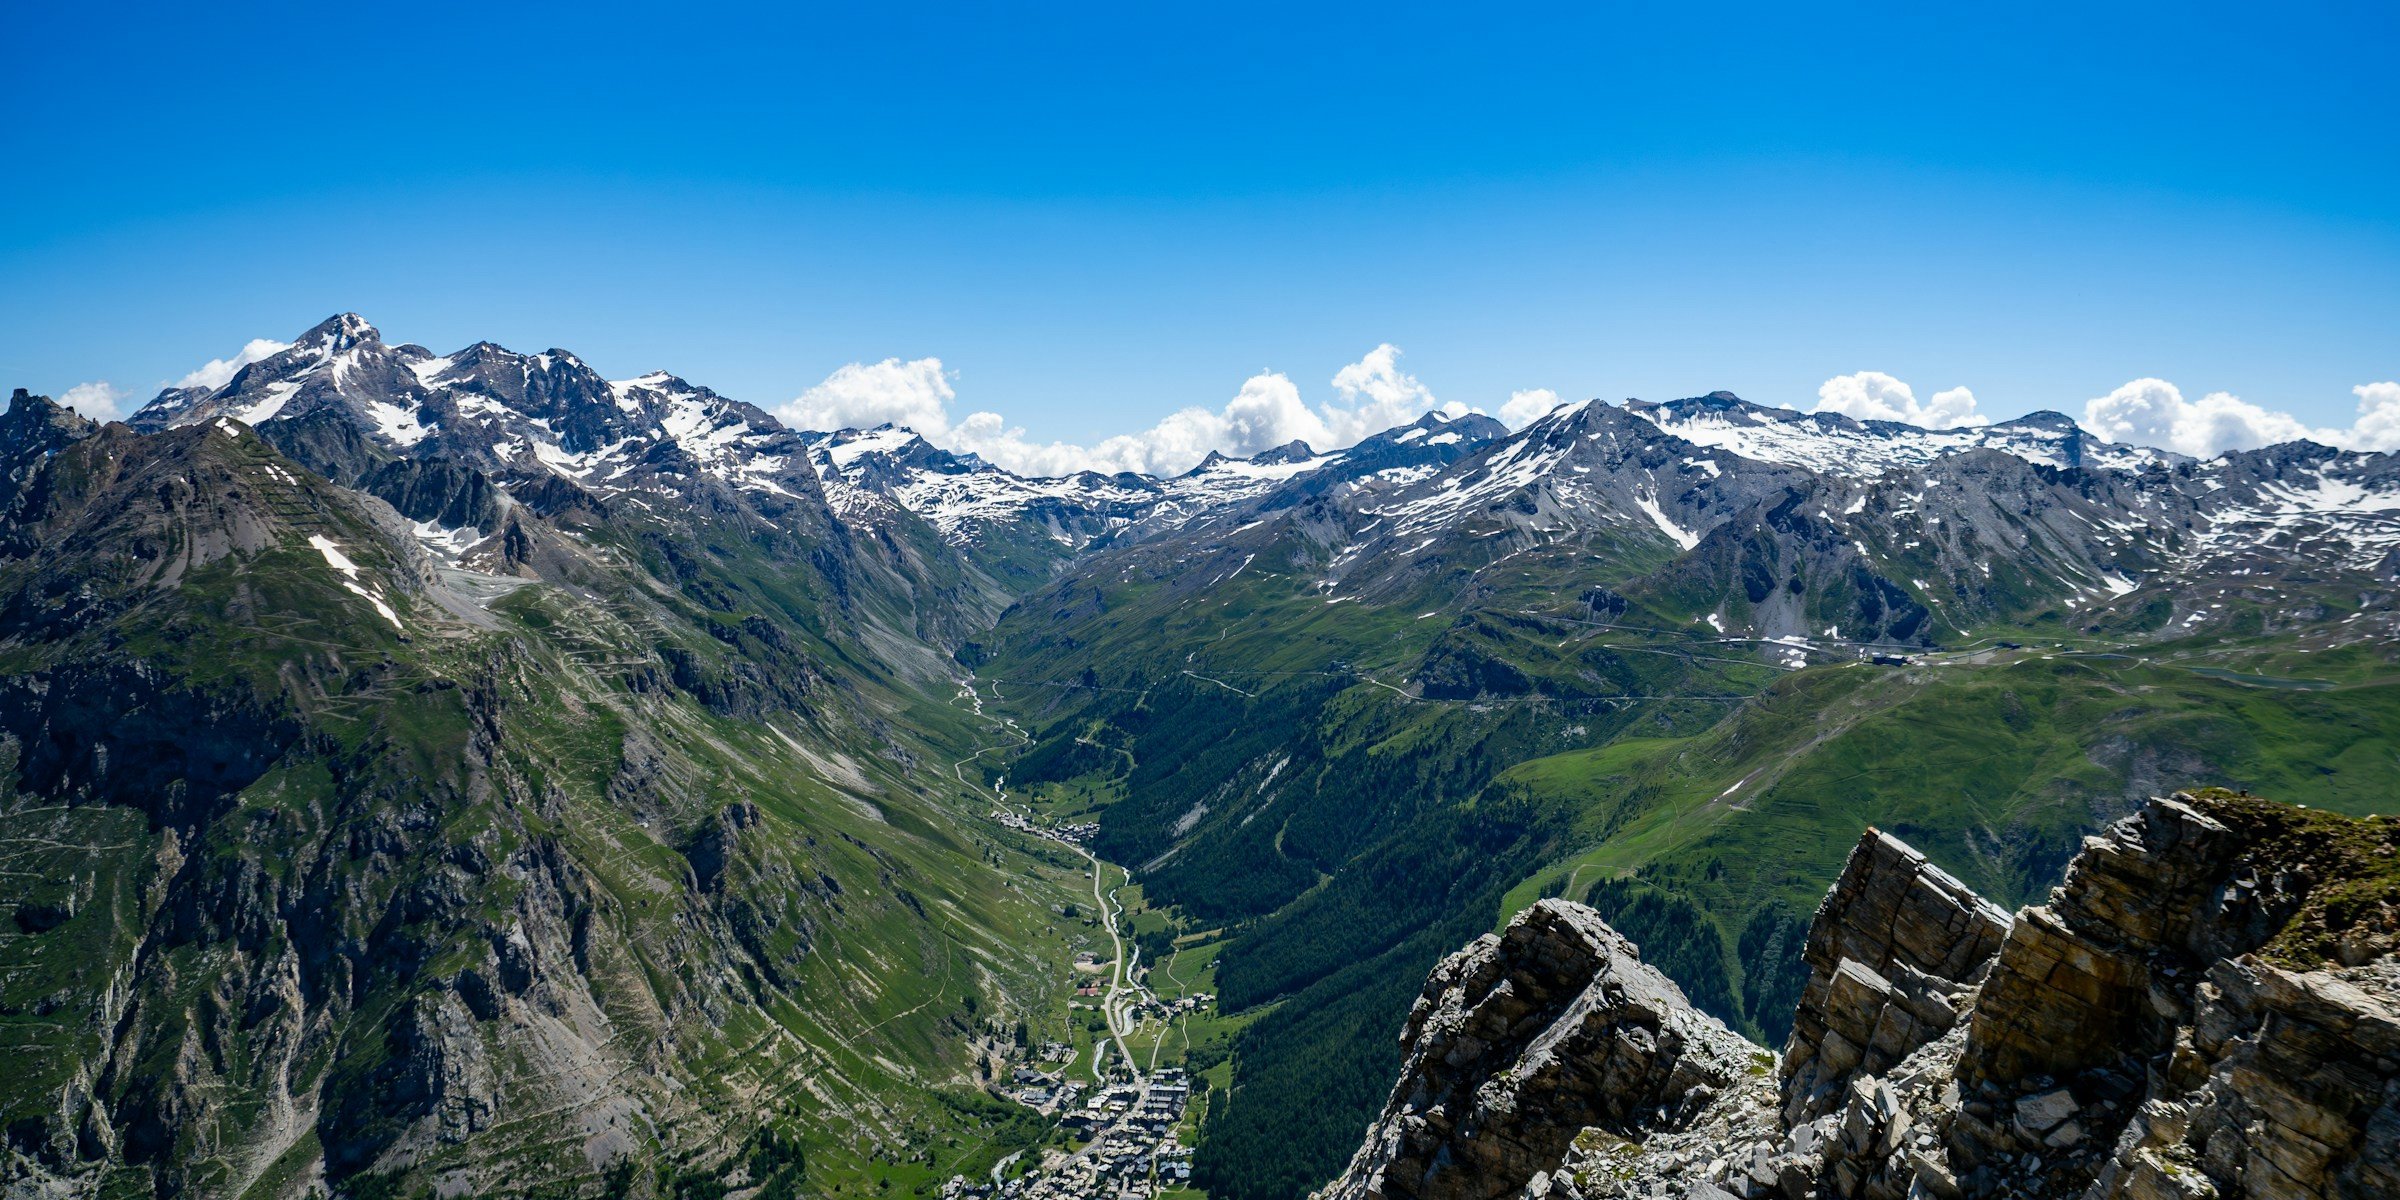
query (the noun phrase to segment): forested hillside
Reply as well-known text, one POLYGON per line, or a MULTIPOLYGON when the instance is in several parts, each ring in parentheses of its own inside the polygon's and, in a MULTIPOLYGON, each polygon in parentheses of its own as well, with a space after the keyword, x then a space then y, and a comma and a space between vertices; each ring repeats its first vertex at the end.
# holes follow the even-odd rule
MULTIPOLYGON (((1256 1015, 1233 1046, 1233 1095, 1203 1134, 1199 1179, 1218 1196, 1276 1200, 1302 1195, 1342 1164, 1398 1062, 1391 1036, 1434 959, 1544 895, 1592 903, 1708 1011, 1753 1038, 1780 1039, 1804 976, 1799 942, 1816 903, 1864 826, 1891 830, 1985 893, 2018 904, 2049 885, 2085 835, 2164 789, 2200 783, 2250 788, 2349 813, 2391 809, 2388 775, 2400 756, 2389 563, 2338 552, 2304 529, 2248 544, 2222 535, 2237 519, 2195 465, 2154 459, 2108 468, 2029 463, 1978 444, 1889 475, 1829 468, 1796 478, 1614 419, 1552 418, 1396 495, 1261 506, 1251 519, 1100 553, 1004 615, 987 665, 1036 737, 1015 778, 1103 798, 1099 844, 1195 921, 1239 930, 1218 962, 1225 1005, 1256 1015)), ((2213 471, 2314 470, 2342 461, 2287 447, 2213 471)))

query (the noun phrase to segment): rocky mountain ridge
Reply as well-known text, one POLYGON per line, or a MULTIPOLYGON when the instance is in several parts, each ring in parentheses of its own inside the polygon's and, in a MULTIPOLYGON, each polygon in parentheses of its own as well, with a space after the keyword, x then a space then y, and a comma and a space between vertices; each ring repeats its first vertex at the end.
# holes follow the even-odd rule
MULTIPOLYGON (((1692 422, 1654 419, 1674 406, 1564 405, 1523 429, 1479 443, 1450 463, 1336 477, 1326 469, 1299 476, 1273 491, 1145 538, 1096 543, 1077 567, 1019 602, 1031 638, 1097 644, 1099 633, 1053 619, 1080 610, 1077 593, 1134 579, 1176 607, 1256 608, 1259 577, 1291 581, 1292 597, 1445 616, 1454 629, 1496 609, 1677 635, 1698 625, 1739 651, 1787 669, 1994 635, 1995 628, 2164 637, 2231 631, 2242 609, 2264 609, 2270 627, 2297 628, 2325 618, 2318 590, 2331 581, 2383 590, 2400 578, 2400 454, 2345 452, 2301 442, 2200 462, 2105 447, 2063 420, 2034 417, 1881 459, 1845 446, 1917 446, 1928 431, 1866 426, 1836 416, 1765 409, 1717 396, 1706 411, 1801 429, 1757 458, 1679 436, 1692 422)), ((1438 644, 1409 678, 1451 696, 1460 671, 1438 644)), ((1212 628, 1175 652, 1202 655, 1220 631, 1212 628)), ((1471 665, 1467 675, 1510 679, 1471 665)))
MULTIPOLYGON (((2400 576, 2400 455, 2346 453, 2301 443, 2195 461, 2172 453, 2102 442, 2056 412, 1947 431, 1764 406, 1721 392, 1669 402, 1565 405, 1513 434, 1486 416, 1433 414, 1329 454, 1295 444, 1242 460, 1215 455, 1180 477, 1083 473, 1048 479, 1019 476, 897 428, 806 432, 662 371, 612 383, 564 349, 525 355, 485 342, 448 355, 385 341, 362 317, 340 313, 214 389, 167 389, 130 420, 144 430, 234 416, 327 477, 395 502, 438 556, 504 560, 510 503, 643 509, 707 494, 785 526, 896 546, 927 536, 945 543, 978 578, 986 613, 1096 551, 1166 538, 1168 560, 1256 551, 1299 517, 1326 596, 1397 597, 1446 567, 1590 543, 1677 560, 1656 579, 1659 598, 1760 638, 1911 641, 2053 606, 2090 613, 2145 587, 2232 577, 2254 592, 2328 563, 2387 580, 2400 576)), ((917 549, 894 568, 919 582, 944 570, 917 549)))
POLYGON ((2100 443, 2054 413, 1941 437, 1913 428, 1751 406, 1719 393, 1705 411, 1795 433, 1771 443, 1732 438, 1696 441, 1706 422, 1663 419, 1679 405, 1565 407, 1434 474, 1396 490, 1360 495, 1327 553, 1322 579, 1329 594, 1390 594, 1430 554, 1481 561, 1584 544, 1621 554, 1646 543, 1670 559, 1648 587, 1653 598, 1768 638, 1931 641, 1938 625, 1956 632, 1993 619, 2019 620, 2049 606, 2094 611, 2151 585, 2174 589, 2231 577, 2271 589, 2276 576, 2334 565, 2386 580, 2400 569, 2400 455, 2344 453, 2303 443, 2227 455, 2205 463, 2100 443))
POLYGON ((1508 431, 1480 413, 1455 416, 1434 412, 1340 450, 1322 454, 1298 441, 1242 459, 1213 452, 1183 474, 1161 477, 1132 473, 1081 472, 1054 478, 1023 477, 969 455, 942 450, 909 429, 892 426, 803 434, 833 504, 847 519, 866 525, 902 509, 929 522, 952 544, 978 556, 1031 544, 1059 562, 1106 544, 1132 542, 1201 524, 1272 495, 1311 495, 1363 480, 1421 478, 1508 431))
POLYGON ((419 537, 447 558, 492 566, 511 505, 496 492, 555 511, 577 505, 600 510, 611 498, 636 509, 667 497, 694 499, 712 484, 800 532, 821 532, 831 522, 798 440, 762 411, 659 372, 620 382, 605 381, 569 351, 522 354, 484 341, 442 357, 414 344, 387 345, 375 326, 347 312, 313 327, 283 351, 247 365, 217 389, 168 389, 127 420, 134 429, 151 432, 228 418, 253 427, 287 453, 335 482, 382 495, 419 524, 419 537))
POLYGON ((1937 459, 1985 447, 2058 469, 2085 467, 2136 470, 2155 464, 2169 467, 2191 461, 2188 457, 2147 447, 2116 445, 2089 434, 2065 414, 2044 410, 2000 423, 1933 430, 1890 421, 1860 421, 1836 412, 1802 412, 1753 404, 1725 391, 1660 403, 1629 401, 1626 407, 1665 431, 1697 444, 1723 447, 1750 458, 1858 477, 1871 477, 1900 469, 1922 468, 1937 459))
POLYGON ((1588 908, 1546 899, 1446 961, 1430 977, 1401 1037, 1407 1056, 1401 1079, 1347 1171, 1319 1195, 1329 1200, 1527 1197, 1724 1199, 2082 1197, 2086 1200, 2392 1196, 2400 1185, 2400 823, 2344 818, 2214 790, 2159 799, 2087 841, 2046 903, 2007 916, 1891 836, 1870 829, 1818 911, 1808 934, 1809 985, 1782 1055, 1746 1043, 1700 1012, 1588 908))
MULTIPOLYGON (((346 485, 368 485, 393 462, 448 460, 501 481, 536 487, 555 478, 602 496, 680 496, 700 477, 765 500, 808 503, 828 495, 840 517, 863 535, 903 510, 963 548, 1029 530, 1072 551, 1130 525, 1159 528, 1257 497, 1285 480, 1338 465, 1331 478, 1443 463, 1505 430, 1488 417, 1432 415, 1329 455, 1295 442, 1243 460, 1214 454, 1187 473, 1173 477, 1085 472, 1051 479, 1015 475, 969 454, 952 454, 901 428, 793 431, 762 410, 659 371, 616 382, 604 379, 568 350, 524 354, 484 341, 444 356, 413 344, 387 345, 378 329, 355 313, 342 313, 312 327, 283 350, 245 366, 217 388, 167 388, 128 420, 136 429, 154 431, 228 417, 256 427, 299 458, 346 485)), ((455 553, 492 534, 488 508, 426 515, 428 543, 455 553)))

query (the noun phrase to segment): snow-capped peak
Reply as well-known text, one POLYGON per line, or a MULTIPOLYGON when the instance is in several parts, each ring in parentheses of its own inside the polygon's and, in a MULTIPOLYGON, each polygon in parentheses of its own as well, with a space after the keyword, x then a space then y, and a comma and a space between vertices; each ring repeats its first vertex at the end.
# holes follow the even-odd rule
POLYGON ((349 349, 362 343, 381 342, 379 331, 363 317, 353 312, 343 312, 330 317, 303 334, 294 344, 294 349, 303 350, 322 356, 349 349))
POLYGON ((2181 457, 2148 448, 2115 445, 2086 432, 2061 413, 2039 412, 1998 424, 1935 430, 1889 421, 1857 421, 1841 413, 1801 411, 1755 404, 1720 390, 1707 395, 1659 403, 1631 400, 1625 407, 1666 432, 1696 444, 1723 448, 1756 461, 1779 463, 1852 478, 1874 478, 1893 471, 1918 469, 1940 458, 1979 449, 1993 449, 2052 468, 2101 467, 2136 469, 2151 462, 2171 464, 2181 457))

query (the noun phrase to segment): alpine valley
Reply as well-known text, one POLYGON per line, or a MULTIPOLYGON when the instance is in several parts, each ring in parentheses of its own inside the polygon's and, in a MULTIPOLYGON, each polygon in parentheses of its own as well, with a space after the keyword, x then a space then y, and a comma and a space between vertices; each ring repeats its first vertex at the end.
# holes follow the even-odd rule
POLYGON ((2108 880, 2148 880, 2249 992, 2156 986, 2165 1044, 2200 1045, 2175 1094, 2260 1096, 2203 1011, 2302 1011, 2251 951, 2290 951, 2275 970, 2393 962, 2385 825, 2345 819, 2400 809, 2400 457, 2295 442, 2206 460, 2101 441, 2058 413, 1942 431, 1755 404, 1730 395, 1561 406, 1522 428, 1439 412, 1336 450, 1297 443, 1178 474, 1025 478, 898 428, 803 430, 665 371, 612 382, 569 352, 396 345, 344 313, 214 388, 168 389, 125 422, 101 424, 19 390, 0 419, 0 1175, 7 1197, 1209 1196, 1597 1194, 1608 1172, 1762 1195, 1954 1195, 1978 1178, 2065 1195, 2173 1140, 2154 1120, 2070 1179, 2050 1135, 2074 1118, 2021 1061, 2066 1052, 2006 1014, 2045 1012, 2025 930, 2155 930, 2108 880), (1551 1041, 1499 1064, 1552 1022, 1642 1010, 1644 1048, 1669 1016, 1715 1076, 1553 1112, 1531 1083, 1551 1041), (1879 945, 1882 992, 1953 1015, 1881 1060, 1834 1062, 1850 936, 1879 945), (1911 1167, 1902 1100, 1922 1125, 1953 1078, 2000 1079, 2058 1119, 1943 1126, 1987 1176, 1911 1167), (1754 1186, 1665 1150, 1710 1121, 1823 1167, 1754 1186), (1891 880, 1930 881, 1976 954, 1949 964, 1896 946, 1891 880), (2264 916, 2238 929, 2203 901, 2241 885, 2312 906, 2316 960, 2264 916), (1816 1126, 1889 1076, 1895 1097, 1859 1146, 1816 1126), (1482 1155, 1502 1190, 1450 1190, 1440 1164, 1482 1155), (1424 1122, 1445 1088, 1491 1137, 1424 1122), (1942 1068, 1921 1088, 1886 1069, 1927 1046, 1942 1068), (1782 1082, 1746 1055, 1786 1052, 1782 1082))

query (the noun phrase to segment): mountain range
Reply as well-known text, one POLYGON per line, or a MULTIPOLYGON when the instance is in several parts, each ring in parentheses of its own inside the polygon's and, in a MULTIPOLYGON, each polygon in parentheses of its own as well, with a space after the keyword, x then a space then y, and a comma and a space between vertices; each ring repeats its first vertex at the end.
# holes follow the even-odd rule
POLYGON ((1868 823, 1893 831, 1989 897, 2020 904, 2050 883, 2087 834, 2173 787, 2222 783, 2351 813, 2395 810, 2394 589, 2400 587, 2400 457, 2294 443, 2203 460, 2100 440, 2057 413, 1946 431, 1756 405, 1730 395, 1562 406, 1521 429, 1438 413, 1332 451, 1297 443, 1173 475, 1021 476, 896 427, 808 431, 664 371, 611 382, 569 352, 397 345, 343 313, 213 388, 168 389, 123 423, 98 424, 20 390, 0 422, 0 829, 11 849, 13 935, 0 944, 0 1030, 21 1070, 0 1096, 9 1195, 715 1195, 935 1188, 1033 1162, 1061 1135, 1001 1089, 1032 1042, 1090 1043, 1066 962, 1117 932, 1088 910, 1115 869, 1160 972, 1198 961, 1218 1007, 1175 1026, 1175 1048, 1211 1097, 1194 1108, 1197 1182, 1221 1200, 1290 1200, 1340 1172, 1401 1063, 1392 1039, 1433 962, 1547 896, 1588 902, 1732 1031, 1780 1039, 1804 982, 1807 916, 1868 823), (1049 832, 1090 824, 1091 862, 1049 832))

